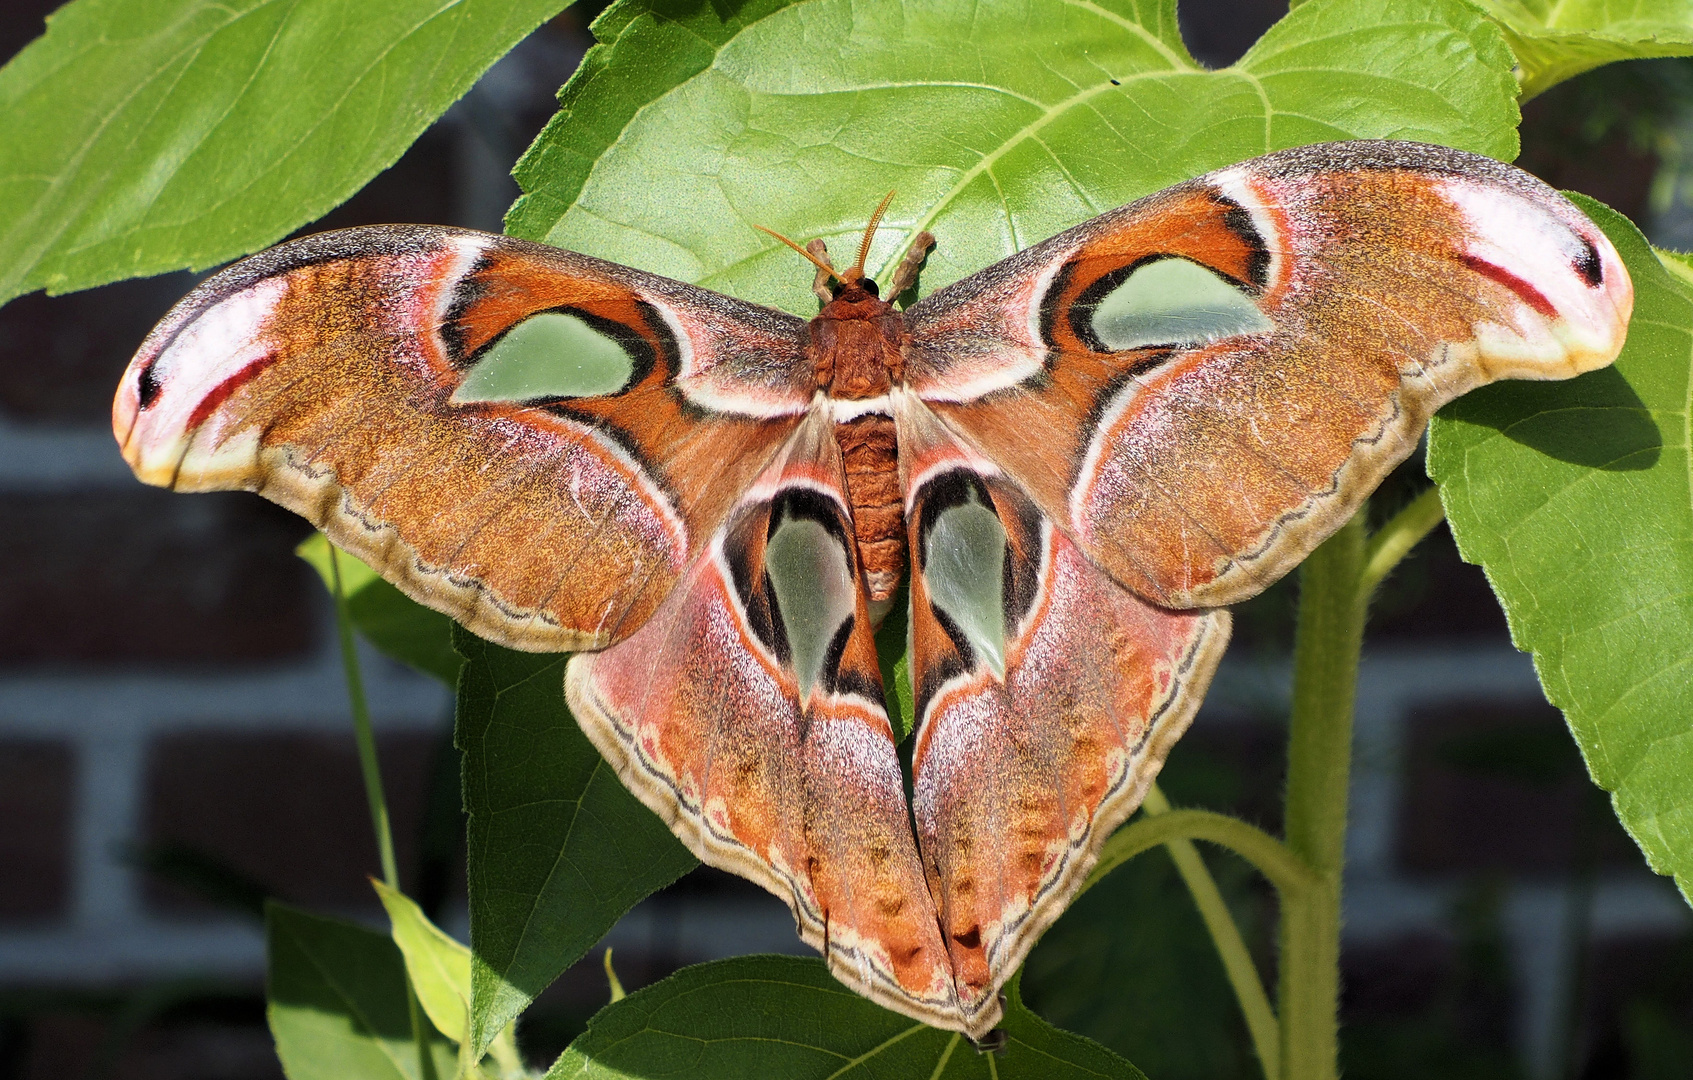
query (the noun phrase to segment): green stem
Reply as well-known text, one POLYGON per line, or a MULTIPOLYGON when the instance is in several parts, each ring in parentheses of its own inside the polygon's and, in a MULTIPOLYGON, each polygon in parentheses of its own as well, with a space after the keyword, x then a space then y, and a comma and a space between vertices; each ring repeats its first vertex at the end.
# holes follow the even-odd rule
POLYGON ((1077 894, 1086 891, 1118 866, 1155 847, 1165 844, 1207 927, 1241 1009, 1267 1080, 1279 1080, 1281 1063, 1278 1021, 1246 944, 1214 880, 1191 840, 1200 839, 1221 845, 1247 860, 1285 896, 1308 889, 1313 882, 1309 871, 1276 839, 1238 818, 1203 810, 1174 810, 1156 783, 1150 786, 1141 806, 1145 814, 1107 839, 1095 867, 1077 894))
POLYGON ((1249 862, 1281 892, 1297 892, 1309 887, 1314 880, 1308 870, 1275 838, 1240 819, 1209 811, 1189 809, 1173 810, 1155 785, 1142 803, 1146 814, 1110 837, 1101 850, 1099 861, 1083 887, 1083 892, 1121 864, 1154 847, 1179 840, 1203 840, 1223 846, 1249 862))
POLYGON ((1365 550, 1364 565, 1360 573, 1359 593, 1367 598, 1406 554, 1445 518, 1438 487, 1431 486, 1403 508, 1368 540, 1365 550))
POLYGON ((1166 845, 1210 933, 1245 1019, 1267 1080, 1279 1080, 1281 1070, 1280 1036, 1276 1016, 1242 936, 1214 880, 1192 841, 1198 838, 1224 846, 1248 861, 1278 889, 1284 906, 1315 884, 1310 872, 1273 837, 1239 819, 1209 811, 1173 809, 1157 785, 1153 783, 1141 805, 1145 815, 1107 839, 1095 868, 1083 886, 1083 892, 1119 865, 1156 846, 1166 845))
MULTIPOLYGON (((1274 1012, 1248 948, 1219 889, 1192 840, 1185 838, 1167 840, 1166 846, 1210 934, 1241 1009, 1266 1080, 1280 1080, 1280 1037, 1274 1012)), ((1150 824, 1172 817, 1169 801, 1154 783, 1142 804, 1150 824)), ((1259 834, 1276 852, 1267 862, 1287 855, 1280 844, 1243 822, 1221 815, 1214 815, 1224 821, 1259 834)))
POLYGON ((400 890, 391 829, 368 706, 355 644, 351 617, 338 560, 339 550, 331 543, 328 547, 340 650, 354 724, 357 748, 384 881, 391 889, 400 890))
MULTIPOLYGON (((366 794, 385 884, 398 892, 400 886, 389 814, 386 804, 372 726, 353 634, 353 626, 338 560, 339 550, 331 543, 328 547, 339 643, 355 730, 355 736, 366 794)), ((422 1080, 437 1080, 434 1058, 430 1048, 429 1027, 408 973, 406 983, 407 1004, 413 1038, 419 1058, 419 1069, 422 1080)))
POLYGON ((1361 510, 1303 563, 1296 637, 1285 822, 1287 848, 1317 877, 1312 888, 1297 896, 1283 896, 1278 1005, 1284 1080, 1333 1080, 1337 1075, 1337 1012, 1339 985, 1340 907, 1351 755, 1353 713, 1367 594, 1361 587, 1366 558, 1364 515, 1361 510))

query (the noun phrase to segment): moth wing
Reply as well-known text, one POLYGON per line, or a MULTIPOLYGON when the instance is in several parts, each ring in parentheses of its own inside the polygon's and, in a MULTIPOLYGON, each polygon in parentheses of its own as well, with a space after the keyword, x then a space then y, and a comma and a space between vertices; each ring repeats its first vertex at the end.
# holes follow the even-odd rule
POLYGON ((1632 306, 1632 285, 1611 243, 1569 200, 1520 170, 1473 154, 1415 143, 1376 141, 1310 146, 1261 157, 1171 188, 1085 223, 926 298, 907 312, 909 384, 947 424, 1014 478, 1087 554, 1138 594, 1171 607, 1217 606, 1243 600, 1283 574, 1344 522, 1390 469, 1412 451, 1430 414, 1455 396, 1499 378, 1562 379, 1610 363, 1621 348, 1632 306))
POLYGON ((827 414, 820 411, 805 422, 735 507, 706 550, 655 614, 629 638, 605 650, 571 658, 566 695, 585 731, 629 787, 704 861, 757 882, 790 904, 803 940, 823 952, 837 978, 877 1001, 942 1028, 960 1027, 952 978, 909 825, 901 768, 887 715, 840 457, 827 414))
POLYGON ((385 225, 325 234, 287 243, 234 265, 193 290, 153 331, 126 370, 113 406, 114 432, 141 480, 182 490, 248 488, 302 514, 418 600, 509 646, 544 651, 598 647, 626 635, 654 610, 742 491, 797 425, 813 394, 799 319, 683 284, 550 247, 461 229, 385 225))
POLYGON ((1170 611, 1153 606, 1109 578, 1012 480, 950 433, 924 406, 909 399, 898 413, 900 449, 907 474, 907 516, 911 554, 911 661, 918 726, 913 759, 913 811, 921 851, 953 966, 961 1009, 978 1037, 993 1025, 999 1011, 996 993, 1084 883, 1105 838, 1133 812, 1198 707, 1229 636, 1227 611, 1170 611))

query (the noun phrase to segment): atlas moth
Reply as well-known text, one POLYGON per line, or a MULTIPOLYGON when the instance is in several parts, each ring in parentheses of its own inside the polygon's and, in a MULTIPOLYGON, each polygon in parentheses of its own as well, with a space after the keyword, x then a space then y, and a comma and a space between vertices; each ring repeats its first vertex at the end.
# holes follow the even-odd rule
MULTIPOLYGON (((514 649, 572 652, 563 691, 584 731, 626 784, 701 860, 756 881, 790 904, 799 932, 843 982, 892 1010, 981 1039, 1000 1017, 999 989, 1081 886, 1105 837, 1135 809, 1198 706, 1230 634, 1227 608, 1280 578, 1355 511, 1446 401, 1497 378, 1562 379, 1609 364, 1620 351, 1633 302, 1630 278, 1606 237, 1564 197, 1517 169, 1468 153, 1415 143, 1374 141, 1305 146, 1233 165, 1103 214, 901 308, 884 299, 859 260, 841 272, 812 244, 821 310, 810 320, 591 257, 501 236, 427 225, 359 228, 292 241, 233 265, 196 288, 151 332, 125 373, 114 403, 114 432, 137 477, 175 490, 251 489, 301 514, 417 600, 514 649), (916 725, 909 808, 871 629, 909 580, 909 652, 916 725)), ((885 294, 906 293, 933 238, 920 234, 885 294)))

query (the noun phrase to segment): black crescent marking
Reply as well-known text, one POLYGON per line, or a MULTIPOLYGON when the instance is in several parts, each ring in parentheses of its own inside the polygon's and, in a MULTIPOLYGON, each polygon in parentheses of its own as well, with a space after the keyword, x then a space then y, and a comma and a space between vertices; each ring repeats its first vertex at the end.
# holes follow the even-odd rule
POLYGON ((1603 266, 1599 253, 1594 244, 1584 236, 1577 234, 1577 238, 1581 246, 1581 253, 1572 266, 1589 287, 1599 287, 1603 282, 1603 266))
MULTIPOLYGON (((940 514, 949 508, 975 501, 990 509, 994 509, 995 505, 987 485, 977 473, 964 469, 951 469, 928 480, 918 493, 917 500, 920 506, 917 535, 917 557, 920 563, 925 562, 923 554, 927 540, 938 520, 940 514)), ((919 572, 925 568, 920 564, 919 572)))
MULTIPOLYGON (((840 669, 841 662, 856 625, 856 615, 849 615, 837 629, 826 650, 823 664, 820 675, 820 682, 825 693, 835 694, 841 686, 842 676, 840 669)), ((875 692, 867 695, 873 701, 879 699, 875 692)))
POLYGON ((448 364, 455 369, 465 370, 474 364, 476 357, 466 356, 465 348, 466 336, 462 321, 470 307, 487 295, 489 286, 480 278, 493 264, 492 256, 484 251, 455 285, 453 299, 444 315, 439 330, 448 364))
POLYGON ((1036 603, 1041 579, 1043 550, 1041 527, 1042 516, 1032 503, 1017 494, 1003 494, 994 507, 1003 526, 1010 526, 1016 530, 1017 543, 1011 544, 1008 530, 1008 554, 1003 563, 1002 601, 1007 629, 1019 627, 1036 603))
POLYGON ((145 410, 152 406, 157 400, 162 390, 162 385, 156 376, 155 369, 157 362, 156 357, 138 372, 137 385, 139 408, 145 410))
MULTIPOLYGON (((930 702, 943 686, 950 680, 967 673, 970 669, 969 659, 958 656, 948 656, 928 669, 914 693, 914 718, 919 721, 926 717, 930 702)), ((947 633, 956 641, 956 628, 950 628, 947 633)))
POLYGON ((1212 199, 1223 212, 1224 225, 1249 249, 1247 264, 1248 279, 1254 291, 1260 293, 1267 287, 1269 266, 1271 257, 1267 244, 1248 211, 1236 201, 1220 194, 1213 194, 1212 199))

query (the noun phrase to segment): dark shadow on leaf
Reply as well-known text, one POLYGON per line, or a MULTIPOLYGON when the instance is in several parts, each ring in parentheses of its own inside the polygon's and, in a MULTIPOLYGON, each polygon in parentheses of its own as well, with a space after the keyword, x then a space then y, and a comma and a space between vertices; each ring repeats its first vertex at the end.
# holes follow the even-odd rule
POLYGON ((316 916, 272 902, 267 908, 268 997, 273 1006, 345 1018, 348 1032, 395 1041, 411 1041, 403 959, 388 936, 355 925, 316 916))
POLYGON ((1442 417, 1494 429, 1513 441, 1564 462, 1609 471, 1635 471, 1649 469, 1657 463, 1663 446, 1662 434, 1643 401, 1616 367, 1608 367, 1565 382, 1540 383, 1509 380, 1478 389, 1441 410, 1442 417))

